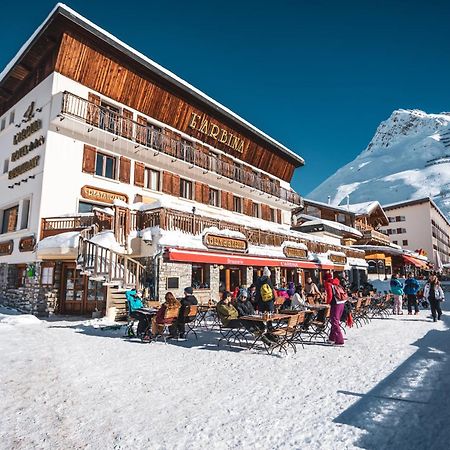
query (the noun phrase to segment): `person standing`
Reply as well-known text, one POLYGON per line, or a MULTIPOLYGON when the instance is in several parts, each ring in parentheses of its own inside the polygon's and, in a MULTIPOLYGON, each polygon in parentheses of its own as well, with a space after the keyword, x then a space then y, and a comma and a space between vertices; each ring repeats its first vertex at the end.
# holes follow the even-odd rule
POLYGON ((258 312, 274 312, 274 308, 275 292, 273 285, 270 279, 271 273, 268 267, 264 267, 263 272, 263 276, 259 277, 256 283, 256 298, 258 305, 258 312))
POLYGON ((345 303, 347 299, 347 295, 345 291, 342 287, 338 278, 334 278, 330 272, 325 275, 325 284, 326 300, 327 304, 331 305, 330 317, 331 329, 328 343, 339 346, 344 345, 344 339, 340 325, 340 320, 344 309, 345 303))
POLYGON ((399 315, 403 314, 402 309, 402 303, 404 291, 403 292, 403 287, 401 283, 398 279, 398 274, 394 273, 392 276, 390 283, 390 290, 393 295, 394 299, 393 314, 395 314, 399 315))
POLYGON ((440 306, 440 302, 445 300, 444 292, 436 275, 431 273, 429 280, 426 284, 424 288, 424 298, 429 301, 432 315, 434 322, 441 319, 442 311, 440 306))
POLYGON ((404 287, 404 292, 407 297, 408 316, 412 314, 412 309, 414 306, 415 315, 419 315, 419 310, 417 298, 417 293, 419 290, 420 286, 418 282, 414 277, 412 273, 410 272, 407 277, 404 287))

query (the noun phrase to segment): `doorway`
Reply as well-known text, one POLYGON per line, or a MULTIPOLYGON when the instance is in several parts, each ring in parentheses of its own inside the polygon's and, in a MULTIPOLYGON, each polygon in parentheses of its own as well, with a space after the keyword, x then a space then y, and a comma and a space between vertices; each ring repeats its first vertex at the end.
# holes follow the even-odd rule
POLYGON ((77 270, 74 263, 64 263, 62 267, 61 292, 60 296, 61 300, 60 312, 64 314, 77 315, 81 315, 90 314, 94 311, 104 311, 106 307, 106 289, 101 282, 88 279, 88 277, 81 275, 80 270, 77 270))
POLYGON ((232 292, 238 287, 244 284, 244 268, 240 267, 223 266, 220 271, 220 283, 224 288, 226 290, 232 292))

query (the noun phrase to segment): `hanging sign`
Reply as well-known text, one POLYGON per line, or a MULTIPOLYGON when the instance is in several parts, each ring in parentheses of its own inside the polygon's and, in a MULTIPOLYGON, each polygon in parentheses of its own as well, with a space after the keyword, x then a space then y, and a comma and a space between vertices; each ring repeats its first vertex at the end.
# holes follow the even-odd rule
POLYGON ((308 257, 308 250, 296 247, 292 247, 286 246, 282 249, 284 254, 287 258, 300 259, 307 259, 308 257))
POLYGON ((118 193, 111 191, 104 190, 90 186, 83 186, 81 189, 81 196, 86 199, 96 201, 112 204, 114 203, 114 200, 121 200, 128 204, 128 196, 124 194, 118 193))
POLYGON ((33 236, 29 236, 27 237, 21 238, 19 242, 19 251, 22 252, 26 252, 31 251, 34 249, 35 243, 35 237, 33 236))

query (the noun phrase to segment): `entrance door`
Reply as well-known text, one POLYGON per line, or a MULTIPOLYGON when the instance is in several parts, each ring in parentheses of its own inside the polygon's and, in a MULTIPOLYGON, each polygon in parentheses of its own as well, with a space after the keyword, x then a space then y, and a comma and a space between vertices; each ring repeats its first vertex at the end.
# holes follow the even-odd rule
POLYGON ((79 271, 75 269, 75 264, 68 264, 64 263, 62 269, 61 302, 61 311, 66 314, 83 314, 84 312, 83 308, 84 288, 84 280, 79 271))
POLYGON ((106 289, 101 282, 91 280, 80 274, 80 271, 76 269, 74 264, 63 264, 62 271, 61 306, 61 312, 65 314, 72 314, 79 315, 90 314, 94 311, 99 311, 104 312, 106 305, 106 289))

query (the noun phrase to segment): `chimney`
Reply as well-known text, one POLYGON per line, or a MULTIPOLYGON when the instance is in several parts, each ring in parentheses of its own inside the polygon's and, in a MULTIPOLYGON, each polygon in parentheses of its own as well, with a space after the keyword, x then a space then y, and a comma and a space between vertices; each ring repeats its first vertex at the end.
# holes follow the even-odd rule
POLYGON ((331 203, 331 196, 328 196, 328 205, 332 204, 331 203))
POLYGON ((349 211, 349 195, 346 196, 347 200, 347 208, 349 211))

